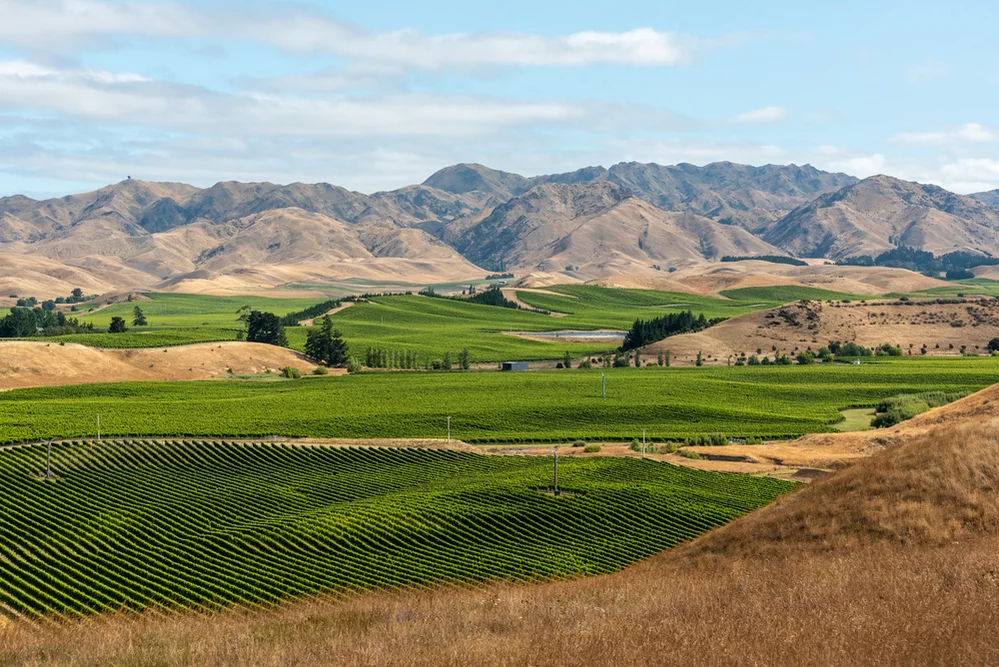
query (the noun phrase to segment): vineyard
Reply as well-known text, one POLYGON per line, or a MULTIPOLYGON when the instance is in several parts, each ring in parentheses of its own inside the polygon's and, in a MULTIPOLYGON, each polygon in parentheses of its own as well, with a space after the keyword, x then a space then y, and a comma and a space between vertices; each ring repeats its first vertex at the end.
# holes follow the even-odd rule
POLYGON ((928 392, 969 393, 993 384, 999 369, 999 358, 970 358, 882 358, 859 365, 833 364, 806 366, 671 368, 656 367, 509 373, 487 372, 401 372, 303 378, 299 380, 154 382, 64 386, 0 392, 0 443, 23 442, 45 437, 70 438, 92 437, 96 431, 96 416, 100 414, 103 434, 116 436, 255 437, 267 436, 409 438, 444 437, 449 416, 454 437, 470 442, 545 442, 584 439, 629 440, 647 430, 649 436, 660 440, 718 433, 733 437, 788 437, 829 430, 844 407, 872 407, 889 396, 928 392), (601 396, 601 375, 606 377, 606 397, 601 396))
MULTIPOLYGON (((384 296, 363 300, 335 314, 332 318, 358 357, 370 346, 396 354, 416 354, 421 363, 469 348, 473 362, 550 359, 560 358, 567 349, 573 357, 605 352, 617 342, 605 343, 530 340, 505 334, 510 331, 547 332, 569 329, 629 329, 634 321, 689 310, 710 318, 731 317, 801 298, 839 299, 853 296, 809 288, 786 287, 737 289, 720 298, 681 293, 577 285, 549 287, 550 293, 517 291, 518 299, 534 307, 565 315, 557 318, 544 313, 411 295, 384 296)), ((150 293, 145 300, 113 304, 91 313, 79 313, 80 320, 105 330, 115 315, 131 323, 133 307, 141 307, 149 326, 129 328, 126 332, 73 334, 44 339, 108 348, 143 348, 235 340, 243 327, 236 311, 245 306, 281 316, 306 309, 323 299, 285 299, 250 296, 230 297, 160 293, 150 293)), ((303 352, 307 330, 303 327, 287 327, 288 346, 303 352)))
POLYGON ((560 464, 560 497, 551 494, 551 460, 544 457, 492 456, 450 450, 333 448, 223 442, 81 442, 58 443, 53 450, 54 479, 44 480, 45 450, 40 445, 0 449, 0 512, 0 616, 62 618, 123 610, 213 610, 235 605, 253 607, 320 593, 343 594, 369 589, 467 584, 500 580, 533 581, 610 572, 672 546, 774 500, 794 485, 772 479, 709 473, 640 459, 572 458, 560 464))

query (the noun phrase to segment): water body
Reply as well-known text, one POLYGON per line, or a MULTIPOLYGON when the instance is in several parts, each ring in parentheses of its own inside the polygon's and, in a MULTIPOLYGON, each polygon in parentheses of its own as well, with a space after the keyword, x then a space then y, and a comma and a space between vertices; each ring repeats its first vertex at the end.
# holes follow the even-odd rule
POLYGON ((627 332, 605 331, 593 331, 589 332, 569 331, 563 331, 561 332, 522 332, 521 335, 537 338, 555 339, 572 341, 575 340, 592 340, 596 339, 605 340, 623 340, 627 332))

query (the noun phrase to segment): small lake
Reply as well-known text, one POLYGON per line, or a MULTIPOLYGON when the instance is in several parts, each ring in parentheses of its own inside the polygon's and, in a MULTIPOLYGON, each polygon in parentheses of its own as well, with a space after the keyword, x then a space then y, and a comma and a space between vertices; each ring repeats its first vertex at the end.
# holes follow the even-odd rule
POLYGON ((520 332, 520 335, 536 338, 567 340, 623 340, 627 332, 603 331, 591 331, 587 332, 573 331, 566 331, 562 332, 520 332))

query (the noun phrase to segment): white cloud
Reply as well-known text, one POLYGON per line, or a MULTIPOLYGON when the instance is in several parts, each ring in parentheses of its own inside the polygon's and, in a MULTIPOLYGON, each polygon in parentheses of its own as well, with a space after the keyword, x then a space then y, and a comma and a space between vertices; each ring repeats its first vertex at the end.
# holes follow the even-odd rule
POLYGON ((957 128, 943 131, 913 132, 900 133, 890 139, 895 142, 916 145, 947 146, 957 143, 985 143, 999 140, 999 135, 978 123, 968 123, 957 128))
POLYGON ((477 135, 520 124, 570 121, 582 117, 582 110, 555 102, 510 102, 466 96, 418 94, 325 97, 321 99, 251 93, 232 95, 196 87, 162 83, 134 75, 91 70, 58 70, 20 61, 0 61, 0 110, 25 110, 54 112, 67 117, 204 133, 312 136, 411 136, 415 135, 456 136, 477 135))
POLYGON ((730 119, 730 123, 741 124, 758 124, 779 122, 787 118, 788 113, 785 108, 778 106, 771 106, 737 115, 730 119))
POLYGON ((493 66, 582 66, 601 64, 659 66, 677 65, 688 60, 702 43, 696 38, 644 28, 623 32, 580 32, 558 37, 514 32, 430 34, 411 29, 385 32, 364 30, 347 23, 304 13, 290 13, 286 6, 272 14, 251 14, 244 11, 229 15, 171 3, 109 2, 97 0, 3 0, 0 4, 0 42, 45 51, 59 51, 116 38, 139 37, 210 37, 216 40, 219 35, 248 38, 296 53, 326 53, 369 62, 386 63, 428 70, 493 66))
POLYGON ((829 161, 824 165, 830 170, 849 174, 859 178, 864 178, 875 175, 886 173, 888 161, 883 154, 873 154, 839 158, 829 161))
POLYGON ((939 167, 939 181, 942 186, 960 193, 971 193, 999 189, 999 160, 984 158, 968 158, 945 163, 939 167))

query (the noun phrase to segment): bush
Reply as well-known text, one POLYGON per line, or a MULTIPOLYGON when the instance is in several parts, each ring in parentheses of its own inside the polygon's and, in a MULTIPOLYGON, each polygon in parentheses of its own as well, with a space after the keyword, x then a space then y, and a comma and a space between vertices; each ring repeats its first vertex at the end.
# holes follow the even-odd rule
POLYGON ((347 367, 348 373, 356 373, 360 371, 362 367, 359 360, 355 357, 350 357, 347 363, 347 367))
POLYGON ((601 446, 598 444, 587 444, 584 448, 584 453, 597 453, 601 451, 601 446))
POLYGON ((630 449, 637 452, 641 450, 641 442, 635 437, 630 444, 630 449))
POLYGON ((577 368, 582 369, 589 369, 593 366, 589 360, 590 359, 584 359, 578 364, 577 368))
POLYGON ((586 446, 586 443, 582 440, 576 440, 571 443, 572 448, 582 448, 586 446))
POLYGON ((723 446, 728 444, 728 438, 721 434, 705 434, 686 438, 684 442, 685 446, 723 446))
POLYGON ((319 376, 323 376, 328 374, 328 369, 323 366, 317 366, 313 371, 313 375, 319 376))
POLYGON ((282 369, 282 373, 283 377, 290 379, 297 379, 301 378, 301 372, 297 367, 287 366, 282 369))
POLYGON ((876 406, 876 415, 870 425, 875 428, 886 428, 911 418, 932 408, 941 406, 961 398, 966 394, 935 391, 918 394, 904 394, 884 399, 876 406))
POLYGON ((700 460, 701 456, 696 452, 685 450, 679 452, 680 456, 689 459, 696 460, 700 460))
POLYGON ((675 442, 670 442, 666 444, 665 449, 666 453, 671 454, 677 453, 678 448, 675 442))

